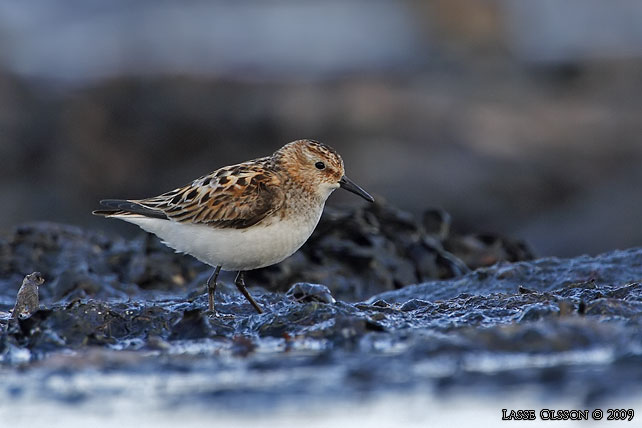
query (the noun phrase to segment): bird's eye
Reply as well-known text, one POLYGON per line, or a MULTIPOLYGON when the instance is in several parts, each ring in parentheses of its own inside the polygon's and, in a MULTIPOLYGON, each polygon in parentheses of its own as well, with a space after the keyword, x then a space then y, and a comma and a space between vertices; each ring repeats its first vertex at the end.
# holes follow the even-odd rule
POLYGON ((322 170, 326 168, 326 165, 322 162, 317 162, 315 165, 316 168, 320 170, 322 170))

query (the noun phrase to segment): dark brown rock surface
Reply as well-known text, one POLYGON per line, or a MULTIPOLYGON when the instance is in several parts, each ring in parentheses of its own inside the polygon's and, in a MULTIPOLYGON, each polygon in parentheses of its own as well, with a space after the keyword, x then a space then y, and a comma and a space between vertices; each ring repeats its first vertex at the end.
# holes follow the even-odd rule
POLYGON ((295 259, 272 271, 257 274, 255 280, 268 278, 277 285, 274 292, 254 287, 253 294, 267 311, 259 316, 234 289, 223 284, 217 296, 218 316, 208 316, 203 284, 210 271, 191 258, 175 254, 147 236, 131 240, 112 238, 68 226, 44 224, 22 226, 0 244, 0 311, 10 310, 23 272, 39 269, 45 278, 40 309, 27 319, 10 320, 7 312, 0 312, 0 400, 26 412, 33 403, 72 403, 76 406, 93 406, 132 400, 150 408, 178 405, 198 406, 204 412, 235 409, 265 411, 283 403, 350 402, 365 394, 406 394, 419 390, 436 391, 442 397, 463 394, 495 394, 515 388, 554 397, 574 396, 584 406, 599 404, 606 399, 637 396, 642 375, 642 343, 639 333, 642 323, 642 249, 617 251, 594 257, 503 262, 448 279, 436 279, 394 290, 403 261, 414 282, 418 264, 411 256, 420 244, 431 257, 446 257, 445 266, 461 267, 461 262, 443 249, 451 234, 428 233, 429 228, 384 205, 354 212, 329 214, 310 243, 295 259), (337 294, 335 302, 325 287, 301 283, 285 294, 289 279, 315 274, 337 294), (364 302, 345 289, 380 291, 364 302), (363 285, 351 289, 335 285, 343 283, 363 285), (340 295, 350 296, 359 303, 347 303, 340 295), (159 381, 176 387, 154 387, 159 381))

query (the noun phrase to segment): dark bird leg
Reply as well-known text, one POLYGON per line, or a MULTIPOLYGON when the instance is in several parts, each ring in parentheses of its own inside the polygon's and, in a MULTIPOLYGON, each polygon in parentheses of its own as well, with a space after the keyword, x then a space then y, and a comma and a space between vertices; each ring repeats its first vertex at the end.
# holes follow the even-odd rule
POLYGON ((243 276, 244 276, 244 271, 239 271, 237 275, 235 280, 235 284, 239 290, 246 298, 260 315, 263 311, 259 305, 255 301, 249 293, 246 288, 243 276))
POLYGON ((214 294, 216 289, 217 283, 217 279, 221 270, 221 266, 217 266, 212 274, 209 278, 207 282, 207 286, 209 306, 209 311, 214 311, 214 294))

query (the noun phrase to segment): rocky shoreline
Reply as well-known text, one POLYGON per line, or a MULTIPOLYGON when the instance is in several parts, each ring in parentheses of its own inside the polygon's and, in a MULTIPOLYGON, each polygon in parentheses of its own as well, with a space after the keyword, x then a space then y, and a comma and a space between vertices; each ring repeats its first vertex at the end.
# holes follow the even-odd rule
POLYGON ((642 247, 592 257, 532 259, 525 244, 503 238, 481 239, 449 233, 446 214, 430 212, 421 223, 391 208, 381 205, 349 212, 329 212, 308 245, 299 254, 279 266, 252 274, 253 295, 268 310, 259 316, 230 285, 223 284, 217 296, 218 316, 208 316, 204 284, 209 269, 189 257, 174 254, 153 238, 144 235, 132 240, 110 237, 69 226, 42 224, 20 226, 0 243, 0 372, 5 380, 0 389, 0 399, 26 411, 35 403, 54 402, 88 406, 137 397, 153 408, 183 405, 196 406, 202 411, 233 408, 265 411, 289 403, 334 403, 412 391, 441 396, 468 394, 484 396, 517 389, 535 391, 548 397, 572 397, 587 407, 618 397, 639 396, 642 377, 642 247), (40 270, 46 281, 40 288, 40 309, 29 317, 9 319, 23 274, 40 270), (470 265, 470 260, 490 260, 489 267, 470 265))

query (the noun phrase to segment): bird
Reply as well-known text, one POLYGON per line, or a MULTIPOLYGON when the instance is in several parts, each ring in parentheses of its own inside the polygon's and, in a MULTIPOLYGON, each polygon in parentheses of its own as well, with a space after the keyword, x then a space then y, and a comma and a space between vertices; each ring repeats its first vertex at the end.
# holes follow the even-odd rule
POLYGON ((12 311, 12 318, 16 319, 19 317, 28 317, 30 316, 39 309, 39 286, 45 282, 40 272, 33 272, 33 273, 26 275, 18 292, 15 305, 12 311))
POLYGON ((132 223, 160 238, 163 243, 178 252, 188 254, 215 269, 207 281, 208 305, 209 311, 215 314, 214 295, 220 270, 238 272, 234 281, 237 288, 259 314, 264 311, 245 288, 244 272, 276 264, 295 253, 309 238, 318 224, 327 199, 334 190, 341 188, 353 193, 370 202, 374 202, 374 198, 346 176, 342 158, 333 148, 314 140, 302 139, 286 144, 268 156, 220 168, 185 185, 157 196, 144 199, 107 199, 99 201, 102 209, 92 211, 94 215, 117 219, 132 223))

